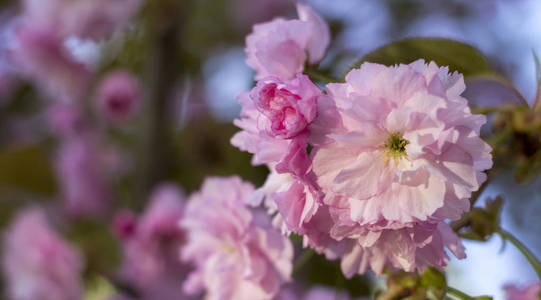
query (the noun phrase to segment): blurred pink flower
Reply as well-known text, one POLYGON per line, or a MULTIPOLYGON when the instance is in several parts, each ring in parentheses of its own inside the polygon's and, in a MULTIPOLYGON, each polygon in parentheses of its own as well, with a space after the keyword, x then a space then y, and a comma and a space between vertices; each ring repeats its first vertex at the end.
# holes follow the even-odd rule
POLYGON ((84 0, 80 1, 62 0, 23 0, 23 15, 26 22, 34 27, 41 28, 48 30, 54 30, 58 37, 63 39, 75 36, 84 39, 88 39, 101 40, 107 38, 116 30, 124 25, 128 20, 138 9, 141 3, 141 0, 117 0, 113 1, 103 0, 84 0))
POLYGON ((533 283, 525 287, 521 288, 514 285, 508 285, 504 286, 505 291, 507 300, 538 300, 541 294, 541 283, 533 283))
POLYGON ((88 84, 90 73, 88 66, 82 63, 82 59, 75 57, 75 50, 67 48, 67 42, 72 38, 84 40, 88 39, 101 40, 107 38, 116 30, 124 25, 140 6, 141 0, 85 0, 81 1, 61 0, 22 0, 22 16, 13 32, 13 38, 10 52, 16 65, 24 75, 32 79, 53 98, 68 98, 73 99, 81 96, 88 84))
POLYGON ((105 0, 86 0, 84 1, 72 1, 66 7, 63 17, 63 21, 69 33, 84 39, 88 38, 99 41, 108 38, 117 30, 123 27, 128 21, 138 10, 142 2, 141 0, 117 0, 113 1, 105 0))
POLYGON ((323 58, 330 41, 330 32, 328 26, 322 18, 311 8, 303 4, 297 4, 298 20, 286 20, 279 18, 269 22, 254 25, 253 32, 246 37, 247 64, 257 71, 256 79, 262 79, 268 76, 275 76, 283 80, 292 79, 298 73, 304 71, 304 64, 308 58, 309 64, 315 64, 323 58))
POLYGON ((124 251, 124 260, 121 271, 123 278, 135 286, 144 300, 161 299, 166 300, 189 299, 182 293, 182 283, 191 269, 180 261, 179 251, 184 243, 185 235, 178 225, 184 214, 184 203, 185 199, 183 193, 175 184, 164 184, 157 187, 153 192, 148 206, 142 216, 138 218, 130 212, 122 212, 117 215, 114 222, 114 230, 122 240, 124 251))
POLYGON ((14 61, 24 75, 30 77, 53 98, 74 98, 80 96, 86 86, 87 86, 90 73, 86 66, 75 60, 71 53, 64 47, 64 41, 57 36, 54 32, 47 29, 22 25, 15 30, 14 35, 14 47, 11 49, 14 61))
POLYGON ((337 132, 326 135, 333 141, 314 149, 313 169, 318 178, 317 182, 325 194, 324 202, 339 211, 339 219, 351 221, 353 226, 378 225, 396 228, 414 222, 431 220, 456 219, 469 209, 469 198, 487 178, 483 171, 492 167, 491 148, 479 136, 480 127, 486 122, 485 116, 471 114, 467 100, 460 96, 465 87, 462 74, 448 74, 448 68, 440 68, 433 62, 427 65, 424 61, 420 60, 411 64, 388 67, 376 64, 366 63, 346 75, 346 83, 332 83, 327 85, 329 94, 335 102, 343 123, 337 132))
POLYGON ((131 73, 124 71, 114 71, 116 72, 109 73, 103 80, 99 88, 98 95, 98 107, 101 113, 111 120, 116 121, 124 121, 134 114, 139 105, 140 97, 140 87, 138 82, 131 73))
POLYGON ((188 242, 182 250, 182 260, 194 263, 196 268, 184 285, 185 290, 195 294, 206 289, 206 299, 272 299, 278 292, 282 283, 289 280, 292 269, 293 248, 289 240, 273 229, 267 214, 249 209, 246 205, 254 190, 252 185, 243 181, 237 177, 215 178, 206 178, 201 190, 190 197, 185 218, 181 222, 181 226, 188 232, 188 242))
POLYGON ((61 186, 61 196, 66 206, 68 213, 74 216, 103 214, 109 208, 110 200, 110 193, 103 176, 105 167, 101 162, 99 150, 93 136, 89 134, 82 133, 74 136, 63 139, 57 154, 55 162, 58 181, 61 186))
POLYGON ((2 262, 8 289, 9 298, 13 300, 73 300, 82 298, 82 284, 81 279, 83 268, 83 263, 79 253, 57 234, 48 224, 43 213, 37 209, 27 209, 17 215, 7 232, 4 241, 2 262))

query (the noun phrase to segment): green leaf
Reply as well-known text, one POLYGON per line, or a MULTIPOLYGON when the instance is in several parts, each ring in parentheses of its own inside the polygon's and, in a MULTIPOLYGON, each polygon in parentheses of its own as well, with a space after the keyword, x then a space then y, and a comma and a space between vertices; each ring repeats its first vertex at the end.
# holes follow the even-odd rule
POLYGON ((27 145, 11 147, 0 151, 0 188, 15 188, 43 195, 53 195, 56 191, 56 187, 53 169, 48 156, 41 145, 27 145))
POLYGON ((451 72, 458 71, 467 77, 477 75, 494 73, 487 60, 481 52, 472 46, 467 44, 447 39, 439 38, 409 38, 383 46, 367 54, 354 64, 352 68, 358 68, 363 62, 372 62, 386 65, 407 64, 422 58, 426 61, 434 61, 440 66, 449 66, 451 72))
POLYGON ((445 276, 438 270, 434 268, 427 268, 423 273, 420 280, 421 280, 421 285, 427 287, 432 287, 443 290, 447 288, 447 285, 445 276))

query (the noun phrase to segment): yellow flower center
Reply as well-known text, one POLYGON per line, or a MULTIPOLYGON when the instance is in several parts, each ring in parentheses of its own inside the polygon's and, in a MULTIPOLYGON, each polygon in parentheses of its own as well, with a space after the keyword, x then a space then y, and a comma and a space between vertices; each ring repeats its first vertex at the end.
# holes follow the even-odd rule
POLYGON ((389 161, 389 159, 393 159, 398 164, 399 159, 406 157, 407 153, 406 152, 406 147, 410 142, 403 138, 401 133, 397 132, 389 131, 390 135, 388 139, 381 148, 383 148, 383 152, 386 157, 385 162, 389 161))

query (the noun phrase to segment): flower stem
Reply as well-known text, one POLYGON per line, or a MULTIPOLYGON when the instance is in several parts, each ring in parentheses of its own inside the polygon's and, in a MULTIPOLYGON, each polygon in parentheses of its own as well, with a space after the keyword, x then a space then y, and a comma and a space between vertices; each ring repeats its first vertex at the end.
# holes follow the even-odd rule
POLYGON ((475 299, 461 291, 451 287, 448 287, 447 289, 447 293, 453 296, 458 299, 467 300, 468 300, 475 299))
POLYGON ((534 255, 526 246, 510 233, 501 228, 500 227, 497 231, 497 232, 502 238, 502 239, 510 241, 525 257, 534 269, 537 274, 539 279, 541 280, 541 264, 537 258, 534 255))

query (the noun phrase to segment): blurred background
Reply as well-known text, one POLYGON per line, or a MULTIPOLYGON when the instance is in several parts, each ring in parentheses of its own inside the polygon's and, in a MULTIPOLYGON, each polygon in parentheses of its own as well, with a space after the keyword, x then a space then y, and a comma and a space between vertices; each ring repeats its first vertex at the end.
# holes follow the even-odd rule
MULTIPOLYGON (((152 188, 163 181, 174 182, 183 187, 187 194, 197 189, 205 176, 237 174, 257 185, 264 183, 267 168, 250 166, 250 155, 230 146, 229 139, 238 130, 231 124, 241 111, 235 96, 253 87, 254 72, 245 64, 244 41, 253 24, 277 17, 296 18, 295 3, 289 0, 145 0, 122 28, 102 39, 68 38, 62 42, 78 63, 91 69, 92 79, 76 101, 65 101, 62 95, 44 93, 43 78, 35 78, 20 70, 21 62, 15 59, 13 37, 24 10, 18 1, 0 0, 0 226, 4 229, 19 209, 39 202, 46 207, 69 238, 80 246, 87 257, 87 274, 106 271, 119 262, 118 246, 108 228, 115 211, 127 208, 138 212, 144 208, 152 188), (99 101, 107 90, 102 82, 117 70, 122 70, 130 79, 118 79, 137 100, 135 104, 112 103, 114 110, 129 110, 129 116, 111 116, 99 101), (87 176, 96 177, 88 190, 70 187, 68 181, 87 176), (84 204, 86 195, 105 199, 100 207, 84 204), (73 128, 84 132, 84 141, 65 138, 73 128), (69 226, 62 220, 65 213, 70 217, 69 226), (65 200, 75 192, 77 200, 65 200)), ((541 1, 537 0, 333 0, 308 0, 310 4, 329 22, 333 37, 329 51, 320 68, 339 78, 357 58, 383 45, 407 37, 444 37, 470 43, 487 55, 494 67, 511 78, 517 88, 531 104, 535 96, 536 82, 533 52, 541 53, 541 1)), ((502 285, 511 282, 525 285, 537 279, 526 261, 512 245, 503 248, 501 240, 495 236, 485 243, 465 241, 468 258, 462 261, 453 260, 448 269, 449 285, 473 295, 489 294, 503 300, 502 285)), ((517 184, 510 170, 501 170, 485 192, 486 196, 505 195, 502 226, 515 234, 541 257, 540 216, 541 212, 541 182, 536 173, 517 184)), ((499 93, 478 93, 473 89, 466 92, 478 103, 499 103, 513 100, 499 93)), ((326 283, 324 276, 307 276, 307 281, 326 283)), ((355 290, 359 295, 367 291, 367 278, 360 279, 365 284, 355 290)), ((315 267, 307 267, 305 273, 329 274, 315 267)), ((336 266, 330 263, 326 268, 336 273, 336 266)), ((353 283, 343 283, 344 287, 352 289, 353 283)))

